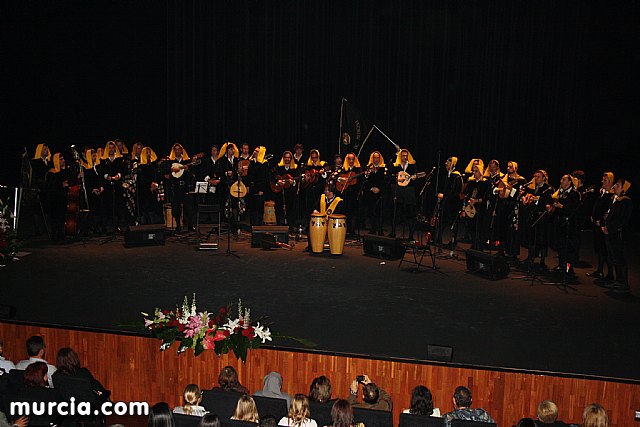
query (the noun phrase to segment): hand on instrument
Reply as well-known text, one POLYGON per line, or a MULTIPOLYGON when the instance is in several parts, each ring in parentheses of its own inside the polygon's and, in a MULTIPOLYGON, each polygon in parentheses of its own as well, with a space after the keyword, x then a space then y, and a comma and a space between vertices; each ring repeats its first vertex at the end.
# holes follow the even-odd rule
POLYGON ((231 177, 233 175, 233 171, 229 170, 231 171, 228 171, 226 172, 227 176, 231 177))
POLYGON ((442 200, 444 196, 443 193, 438 193, 437 198, 440 200, 442 200))
POLYGON ((601 229, 605 235, 608 235, 609 234, 608 230, 606 226, 602 226, 601 229))
POLYGON ((178 172, 180 169, 180 167, 176 166, 172 166, 171 169, 172 172, 178 172))
POLYGON ((218 179, 210 179, 209 182, 209 184, 215 186, 219 184, 220 182, 220 180, 218 179))

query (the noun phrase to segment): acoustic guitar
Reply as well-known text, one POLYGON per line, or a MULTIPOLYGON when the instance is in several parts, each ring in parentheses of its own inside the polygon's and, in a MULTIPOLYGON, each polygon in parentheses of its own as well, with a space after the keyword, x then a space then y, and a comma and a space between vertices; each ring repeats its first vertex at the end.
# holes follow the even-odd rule
POLYGON ((426 172, 419 172, 415 174, 411 175, 405 171, 399 171, 397 175, 397 185, 403 187, 405 187, 409 185, 410 181, 417 179, 422 178, 426 176, 426 172))

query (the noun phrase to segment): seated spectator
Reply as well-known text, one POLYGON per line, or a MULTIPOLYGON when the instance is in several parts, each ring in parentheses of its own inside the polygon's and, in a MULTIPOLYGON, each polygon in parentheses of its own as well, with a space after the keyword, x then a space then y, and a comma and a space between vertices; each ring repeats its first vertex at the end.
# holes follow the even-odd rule
POLYGON ((467 387, 460 386, 455 389, 453 400, 454 411, 444 414, 445 423, 447 427, 451 426, 451 420, 455 419, 476 421, 490 423, 495 423, 492 417, 483 409, 479 408, 473 409, 471 408, 472 402, 472 396, 471 392, 467 387))
POLYGON ((266 397, 273 398, 286 399, 288 408, 291 404, 291 396, 286 393, 281 391, 282 385, 283 380, 281 375, 277 372, 271 372, 264 377, 264 385, 263 390, 256 391, 253 396, 261 396, 266 397))
POLYGON ((209 414, 204 415, 200 421, 198 427, 221 427, 221 424, 219 419, 217 415, 208 413, 209 414))
POLYGON ((44 401, 53 400, 57 397, 52 389, 49 388, 47 364, 43 362, 34 362, 26 367, 24 374, 24 383, 25 387, 20 392, 20 396, 44 401))
POLYGON ((4 341, 0 340, 0 376, 4 373, 8 372, 13 369, 15 369, 15 367, 14 363, 10 361, 5 359, 3 356, 3 342, 4 341))
POLYGON ((321 403, 325 403, 331 401, 331 395, 332 389, 330 380, 325 376, 321 376, 314 379, 311 384, 309 393, 308 397, 310 401, 313 401, 321 403))
POLYGON ((259 417, 257 409, 255 402, 251 396, 244 394, 239 399, 234 413, 231 419, 236 420, 259 423, 259 417))
POLYGON ((363 375, 364 379, 362 380, 363 388, 362 392, 363 402, 358 402, 357 399, 359 384, 358 380, 353 381, 350 388, 350 395, 348 401, 353 407, 357 407, 377 410, 392 411, 392 401, 390 395, 384 390, 379 388, 376 384, 371 381, 367 375, 363 375))
POLYGON ((594 403, 589 405, 584 409, 583 416, 583 422, 582 427, 609 427, 609 421, 608 416, 604 408, 598 404, 594 403))
POLYGON ((285 416, 279 421, 278 425, 292 427, 317 427, 316 421, 310 418, 310 410, 308 398, 302 394, 296 394, 291 403, 287 418, 285 416))
POLYGON ((271 415, 267 415, 260 420, 259 427, 277 427, 277 422, 275 417, 271 415))
POLYGON ((536 422, 531 418, 521 418, 518 422, 514 427, 537 427, 536 422))
POLYGON ((150 408, 148 422, 148 427, 174 427, 175 425, 173 417, 171 410, 169 406, 166 402, 159 402, 154 405, 150 408))
POLYGON ((49 364, 44 358, 46 347, 43 338, 40 336, 31 336, 26 343, 27 353, 30 359, 22 360, 16 364, 16 369, 25 370, 27 366, 35 362, 43 362, 47 365, 49 386, 53 387, 52 377, 56 370, 54 366, 49 364))
POLYGON ((434 408, 434 405, 432 395, 429 389, 424 386, 420 385, 415 387, 412 393, 411 403, 411 407, 403 411, 403 413, 408 413, 416 415, 424 415, 428 416, 441 417, 441 414, 439 408, 434 408))
POLYGON ((239 383, 237 371, 231 366, 227 366, 221 370, 218 379, 218 387, 214 387, 213 391, 214 390, 221 390, 234 392, 244 394, 250 394, 248 389, 239 383))
POLYGON ((538 421, 535 423, 540 427, 561 427, 567 426, 569 425, 561 421, 557 421, 558 413, 558 409, 557 405, 553 402, 548 400, 544 400, 537 406, 537 413, 538 421))
POLYGON ((363 423, 358 423, 357 425, 353 423, 353 408, 348 400, 340 399, 334 403, 332 407, 331 414, 332 423, 330 427, 365 427, 363 423))
POLYGON ((27 416, 23 416, 17 419, 12 423, 9 423, 6 416, 4 412, 0 411, 0 427, 24 427, 28 425, 29 418, 27 416))
POLYGON ((84 378, 89 380, 90 382, 91 391, 104 400, 108 398, 110 392, 104 388, 102 384, 97 380, 93 376, 87 368, 81 367, 78 355, 73 349, 67 347, 59 350, 56 360, 57 369, 53 376, 53 383, 59 382, 61 377, 67 376, 74 378, 84 378))
POLYGON ((185 388, 183 394, 184 405, 175 407, 173 411, 175 413, 202 417, 209 412, 203 407, 199 405, 202 400, 202 392, 196 384, 188 384, 185 388))

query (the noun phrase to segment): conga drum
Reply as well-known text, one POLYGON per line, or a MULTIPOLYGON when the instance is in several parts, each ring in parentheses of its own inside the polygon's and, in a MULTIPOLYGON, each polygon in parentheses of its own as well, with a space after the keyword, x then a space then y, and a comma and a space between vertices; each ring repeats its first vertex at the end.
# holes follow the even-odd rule
POLYGON ((343 254, 343 251, 347 228, 346 221, 346 216, 341 214, 334 214, 329 216, 328 225, 328 237, 331 255, 339 255, 343 254))
POLYGON ((327 232, 327 223, 326 216, 321 214, 312 214, 311 217, 309 231, 309 238, 311 250, 312 253, 322 253, 327 232))
POLYGON ((172 209, 171 204, 168 203, 163 205, 163 209, 165 222, 165 228, 168 230, 175 230, 175 224, 172 213, 172 209))
POLYGON ((264 203, 263 222, 264 225, 276 225, 277 221, 276 222, 275 203, 274 201, 265 201, 264 203))

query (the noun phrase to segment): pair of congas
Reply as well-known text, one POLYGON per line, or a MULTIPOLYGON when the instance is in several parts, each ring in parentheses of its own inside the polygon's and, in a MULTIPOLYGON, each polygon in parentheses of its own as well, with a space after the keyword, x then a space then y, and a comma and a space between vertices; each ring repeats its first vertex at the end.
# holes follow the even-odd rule
POLYGON ((346 234, 346 216, 341 214, 335 214, 327 216, 320 214, 312 214, 310 222, 309 233, 310 247, 312 253, 323 253, 325 239, 328 235, 330 250, 331 255, 341 255, 343 251, 346 234))

